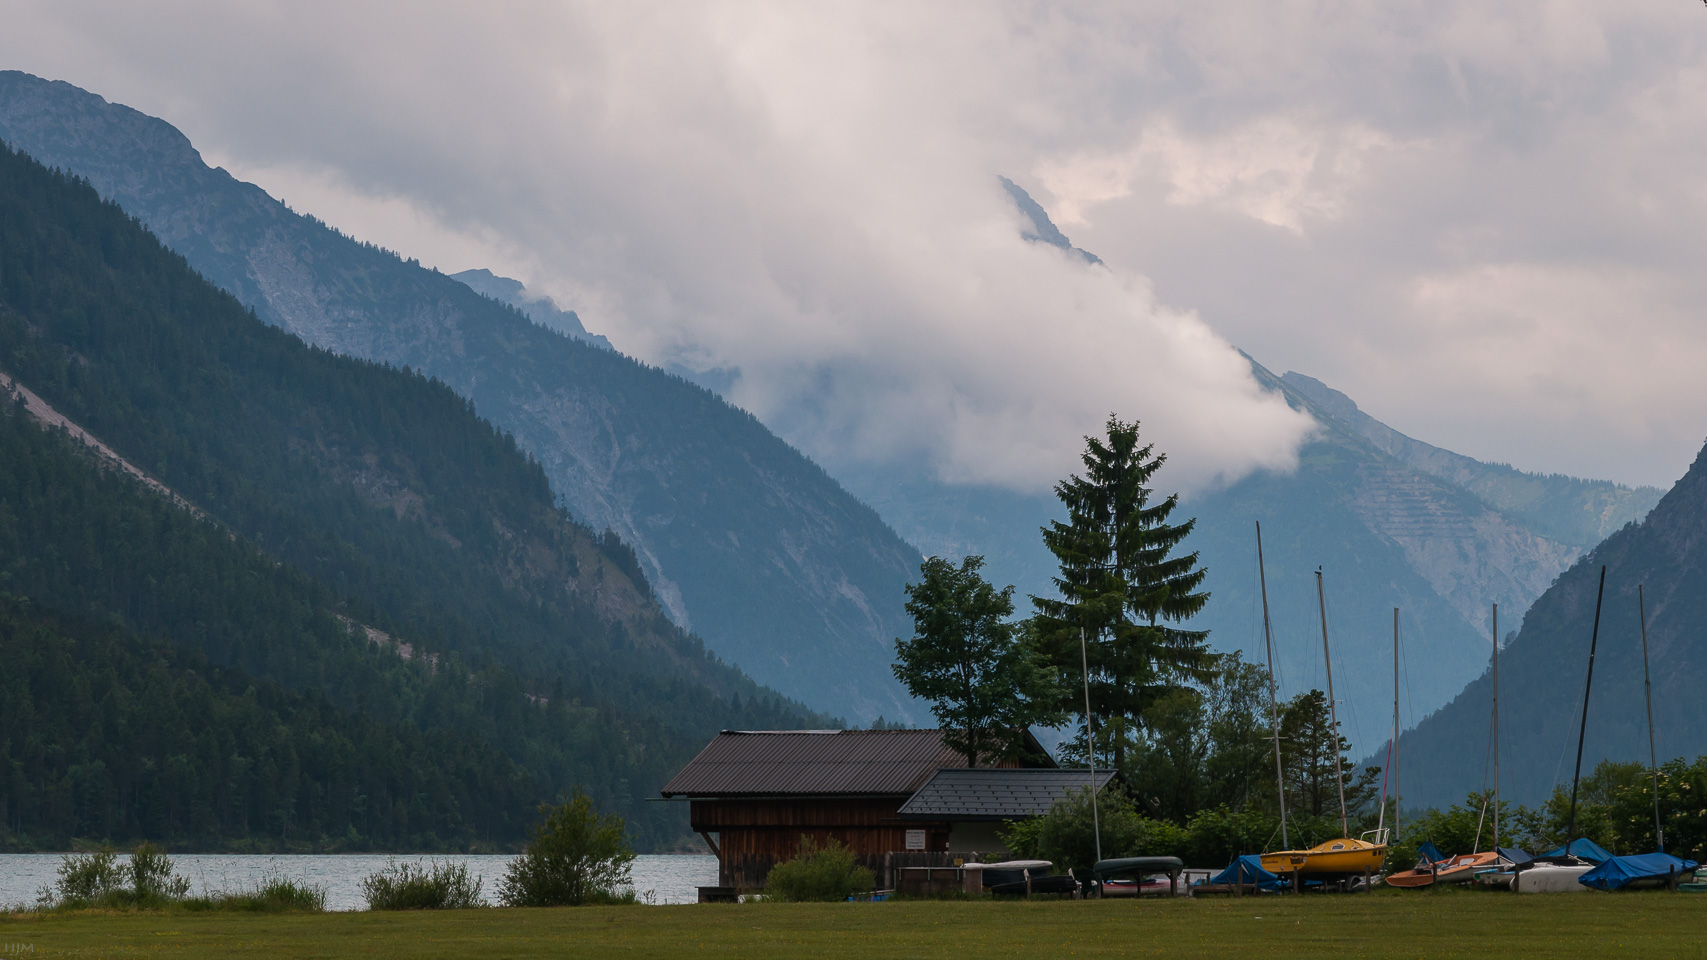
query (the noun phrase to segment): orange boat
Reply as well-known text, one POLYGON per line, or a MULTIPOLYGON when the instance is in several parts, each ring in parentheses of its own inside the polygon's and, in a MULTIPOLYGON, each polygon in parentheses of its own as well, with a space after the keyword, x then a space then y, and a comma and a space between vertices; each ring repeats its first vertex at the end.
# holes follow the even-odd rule
POLYGON ((1385 879, 1386 885, 1403 888, 1415 888, 1424 887, 1437 883, 1458 883, 1472 880, 1478 870, 1494 868, 1500 859, 1497 852, 1491 851, 1451 857, 1433 862, 1421 862, 1413 869, 1394 873, 1385 879))

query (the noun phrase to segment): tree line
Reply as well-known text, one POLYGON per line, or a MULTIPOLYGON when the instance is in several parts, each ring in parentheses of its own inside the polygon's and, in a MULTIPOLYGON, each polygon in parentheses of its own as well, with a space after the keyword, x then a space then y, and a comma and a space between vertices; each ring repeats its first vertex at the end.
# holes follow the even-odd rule
POLYGON ((973 765, 1018 757, 1026 726, 1072 724, 1075 733, 1061 748, 1063 763, 1094 763, 1119 773, 1113 803, 1138 821, 1184 829, 1194 821, 1216 838, 1202 842, 1251 850, 1277 838, 1278 791, 1285 790, 1293 844, 1339 836, 1339 782, 1342 777, 1350 819, 1357 822, 1379 816, 1380 768, 1356 772, 1345 767, 1346 742, 1334 726, 1325 694, 1308 690, 1279 705, 1281 783, 1277 784, 1268 676, 1238 655, 1211 652, 1207 634, 1184 626, 1208 601, 1197 553, 1182 549, 1196 521, 1177 518, 1178 496, 1156 496, 1151 482, 1167 458, 1140 440, 1139 424, 1110 417, 1101 436, 1086 438, 1083 469, 1054 488, 1068 515, 1042 529, 1044 542, 1059 564, 1054 597, 1031 597, 1032 615, 1016 619, 1012 586, 998 590, 982 577, 983 558, 927 559, 907 596, 916 636, 897 640, 895 674, 918 696, 930 702, 949 742, 973 765))
MULTIPOLYGON (((1353 770, 1324 692, 1306 690, 1270 708, 1270 677, 1236 653, 1211 653, 1205 633, 1181 626, 1207 602, 1198 554, 1181 550, 1194 521, 1174 521, 1178 497, 1157 498, 1148 484, 1166 458, 1139 441, 1138 425, 1110 417, 1103 436, 1087 438, 1083 472, 1056 485, 1068 518, 1043 528, 1043 540, 1059 562, 1056 597, 1031 597, 1032 616, 1015 619, 1014 588, 997 589, 982 577, 983 558, 927 559, 907 593, 916 635, 896 641, 895 674, 931 706, 949 743, 973 765, 1020 758, 1027 726, 1072 724, 1076 733, 1061 747, 1062 762, 1113 769, 1118 781, 1100 795, 1103 849, 1111 855, 1172 854, 1205 864, 1278 847, 1283 790, 1288 844, 1305 848, 1342 835, 1339 805, 1342 788, 1351 834, 1401 822, 1388 862, 1407 865, 1425 840, 1450 853, 1489 848, 1497 811, 1504 843, 1540 852, 1564 844, 1570 801, 1562 786, 1539 808, 1503 802, 1493 811, 1491 794, 1472 794, 1464 804, 1402 817, 1379 765, 1353 770)), ((1582 783, 1577 832, 1621 854, 1656 850, 1653 772, 1645 764, 1604 762, 1582 783)), ((1707 756, 1690 763, 1678 758, 1657 770, 1660 816, 1668 851, 1699 857, 1707 851, 1707 756)), ((1010 825, 1006 837, 1011 852, 1087 867, 1094 856, 1089 795, 1071 798, 1045 818, 1010 825)))

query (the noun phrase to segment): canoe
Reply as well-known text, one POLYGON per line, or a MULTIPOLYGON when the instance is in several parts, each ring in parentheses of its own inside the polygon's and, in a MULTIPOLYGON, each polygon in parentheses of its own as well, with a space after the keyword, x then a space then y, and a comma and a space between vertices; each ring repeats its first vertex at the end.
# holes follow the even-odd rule
POLYGON ((1048 876, 1053 868, 1052 862, 1043 860, 1014 860, 980 865, 982 886, 991 887, 998 884, 1023 883, 1028 869, 1033 877, 1048 876))
POLYGON ((1064 875, 1053 875, 1049 876, 1034 876, 1029 882, 1025 881, 1003 883, 991 885, 991 894, 997 896, 1058 895, 1069 895, 1077 893, 1080 884, 1073 877, 1064 875))
POLYGON ((1348 876, 1380 872, 1388 846, 1350 838, 1338 838, 1305 850, 1277 851, 1260 855, 1261 868, 1284 878, 1295 872, 1305 876, 1337 875, 1348 876))
POLYGON ((1101 880, 1132 878, 1140 878, 1155 874, 1166 874, 1177 876, 1184 866, 1180 858, 1168 856, 1134 857, 1099 860, 1093 867, 1093 873, 1101 880))

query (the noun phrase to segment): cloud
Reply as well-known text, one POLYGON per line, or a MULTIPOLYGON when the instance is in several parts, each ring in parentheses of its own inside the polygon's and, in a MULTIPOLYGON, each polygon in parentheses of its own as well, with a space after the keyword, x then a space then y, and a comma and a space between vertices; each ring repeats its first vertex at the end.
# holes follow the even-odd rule
POLYGON ((1356 122, 1340 129, 1271 115, 1213 137, 1195 137, 1181 130, 1170 117, 1163 116, 1149 124, 1133 147, 1119 154, 1083 155, 1041 163, 1037 172, 1046 190, 1056 199, 1060 218, 1069 225, 1085 225, 1088 207, 1129 196, 1137 179, 1152 179, 1167 187, 1167 202, 1183 206, 1204 204, 1220 207, 1302 235, 1308 220, 1332 220, 1345 212, 1349 192, 1369 151, 1392 145, 1391 137, 1356 122))
POLYGON ((1112 410, 1143 419, 1182 487, 1289 462, 1307 424, 1256 389, 1230 345, 1331 382, 1401 429, 1485 457, 1624 480, 1669 481, 1694 454, 1707 387, 1683 372, 1707 359, 1707 338, 1695 331, 1707 292, 1694 277, 1707 202, 1702 84, 1707 11, 1676 5, 1347 2, 1327 9, 1301 2, 1216 4, 283 4, 4 3, 8 65, 79 84, 175 122, 217 161, 347 230, 448 270, 489 265, 551 295, 625 350, 654 362, 739 371, 731 397, 825 463, 927 463, 944 478, 1036 490, 1072 467, 1079 439, 1112 410), (1108 270, 1026 243, 996 175, 1028 187, 1108 270))

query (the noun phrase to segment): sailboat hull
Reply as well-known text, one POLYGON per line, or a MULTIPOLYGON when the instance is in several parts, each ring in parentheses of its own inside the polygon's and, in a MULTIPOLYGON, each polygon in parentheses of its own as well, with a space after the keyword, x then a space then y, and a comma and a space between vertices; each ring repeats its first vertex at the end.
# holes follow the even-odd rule
POLYGON ((1591 889, 1579 882, 1579 878, 1593 868, 1593 864, 1573 865, 1552 865, 1548 864, 1531 867, 1516 873, 1512 886, 1518 893, 1543 893, 1584 892, 1591 889))
POLYGON ((1302 876, 1319 877, 1326 875, 1349 876, 1378 873, 1384 864, 1387 847, 1349 838, 1343 838, 1330 841, 1307 850, 1278 851, 1262 854, 1260 860, 1262 868, 1283 877, 1289 877, 1295 872, 1302 876))

